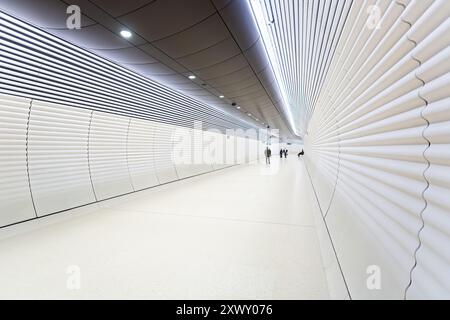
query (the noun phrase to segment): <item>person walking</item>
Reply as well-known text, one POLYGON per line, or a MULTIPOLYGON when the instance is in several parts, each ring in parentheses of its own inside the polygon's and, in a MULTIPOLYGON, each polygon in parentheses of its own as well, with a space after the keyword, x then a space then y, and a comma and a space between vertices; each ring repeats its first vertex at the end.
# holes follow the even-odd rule
POLYGON ((269 147, 267 147, 265 151, 266 163, 267 164, 271 165, 270 164, 271 151, 269 147))
POLYGON ((280 156, 280 160, 281 159, 283 158, 284 150, 283 149, 280 149, 280 154, 279 152, 280 156))
POLYGON ((286 148, 284 151, 284 156, 286 159, 288 155, 288 151, 286 148))

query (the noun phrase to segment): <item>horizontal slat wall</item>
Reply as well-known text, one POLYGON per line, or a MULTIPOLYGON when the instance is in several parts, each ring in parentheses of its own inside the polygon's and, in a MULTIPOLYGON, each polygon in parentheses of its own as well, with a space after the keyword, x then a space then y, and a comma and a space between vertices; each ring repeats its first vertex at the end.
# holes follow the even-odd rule
MULTIPOLYGON (((87 204, 185 178, 209 172, 237 164, 235 154, 237 138, 219 133, 192 129, 151 121, 136 119, 97 111, 93 111, 46 102, 19 98, 12 96, 0 95, 0 159, 2 166, 0 170, 1 183, 0 188, 0 227, 51 214, 87 204), (209 159, 204 155, 215 148, 224 150, 218 158, 209 159), (186 162, 182 164, 177 160, 177 152, 187 150, 184 155, 186 162), (199 153, 200 159, 192 158, 194 151, 199 153), (180 135, 184 140, 177 146, 178 139, 180 135), (205 144, 212 135, 214 139, 205 144)), ((256 150, 242 149, 241 163, 259 158, 256 150)), ((260 145, 259 141, 244 137, 239 137, 242 146, 260 145)))
MULTIPOLYGON (((228 129, 257 129, 257 125, 243 119, 237 118, 220 109, 200 102, 139 75, 8 15, 0 12, 0 146, 0 227, 36 217, 53 213, 214 170, 213 164, 203 161, 202 131, 193 128, 197 120, 205 129, 214 128, 219 136, 228 129), (181 164, 174 161, 175 134, 178 130, 191 139, 184 145, 188 158, 200 151, 200 161, 181 164)), ((233 143, 226 150, 236 148, 233 143)), ((218 168, 236 163, 232 162, 218 168)))
POLYGON ((132 119, 128 133, 127 147, 128 163, 131 179, 135 190, 139 190, 151 187, 160 184, 156 174, 155 167, 154 154, 153 149, 155 145, 155 127, 153 122, 136 119, 132 119))
POLYGON ((203 161, 203 131, 197 129, 177 128, 175 131, 173 145, 174 155, 173 159, 176 169, 179 178, 184 178, 212 171, 213 169, 212 165, 203 161))
POLYGON ((93 191, 89 174, 88 151, 88 140, 91 111, 37 101, 33 101, 30 119, 28 151, 30 181, 37 213, 40 216, 93 202, 96 200, 93 191))
POLYGON ((205 160, 212 166, 214 170, 222 169, 231 165, 226 163, 226 144, 227 136, 219 133, 215 132, 206 131, 203 137, 203 141, 205 146, 207 146, 207 151, 205 151, 205 160))
POLYGON ((2 49, 0 53, 0 79, 2 83, 0 93, 24 96, 44 101, 77 106, 82 108, 166 123, 187 127, 193 127, 193 121, 202 121, 204 125, 224 130, 228 128, 258 128, 257 124, 236 117, 218 108, 200 102, 148 79, 122 67, 14 18, 0 11, 0 44, 2 49))
POLYGON ((177 128, 172 126, 160 123, 156 123, 154 129, 154 139, 155 143, 154 148, 154 159, 156 174, 160 183, 167 183, 179 179, 173 159, 174 134, 177 128))
POLYGON ((106 114, 98 112, 93 112, 90 131, 89 142, 89 160, 92 180, 98 201, 134 191, 128 166, 127 151, 127 138, 131 119, 125 117, 106 114))
POLYGON ((0 226, 7 225, 36 217, 35 216, 28 180, 26 147, 27 143, 27 128, 30 106, 30 100, 28 99, 0 95, 0 226))
POLYGON ((450 106, 446 100, 450 96, 449 67, 450 2, 445 0, 404 0, 400 1, 357 1, 352 8, 326 82, 320 96, 305 139, 306 163, 316 190, 322 213, 330 233, 350 295, 354 298, 385 298, 450 297, 450 260, 448 231, 443 228, 450 214, 444 194, 448 193, 448 183, 445 179, 449 164, 441 150, 449 148, 445 126, 450 106), (373 265, 380 267, 382 278, 380 289, 371 290, 367 285, 367 268, 373 265), (381 19, 377 29, 367 23, 371 5, 377 5, 381 19))

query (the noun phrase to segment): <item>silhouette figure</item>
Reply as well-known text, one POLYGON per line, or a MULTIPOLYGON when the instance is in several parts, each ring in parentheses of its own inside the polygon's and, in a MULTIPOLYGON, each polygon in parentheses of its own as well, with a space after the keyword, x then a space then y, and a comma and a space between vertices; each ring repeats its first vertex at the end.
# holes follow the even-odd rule
POLYGON ((266 163, 266 164, 270 164, 271 151, 268 146, 265 151, 266 163))

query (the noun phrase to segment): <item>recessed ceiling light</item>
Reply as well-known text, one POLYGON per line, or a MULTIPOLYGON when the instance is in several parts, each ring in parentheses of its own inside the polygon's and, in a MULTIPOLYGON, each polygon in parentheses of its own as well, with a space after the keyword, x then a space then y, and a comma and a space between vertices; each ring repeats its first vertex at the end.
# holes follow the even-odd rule
POLYGON ((242 108, 239 106, 237 106, 238 111, 240 109, 242 108))
POLYGON ((252 116, 251 113, 248 113, 248 116, 252 116))
POLYGON ((196 76, 194 75, 189 75, 188 78, 192 80, 196 79, 196 76))
POLYGON ((120 35, 125 38, 129 38, 132 37, 132 33, 130 31, 126 30, 122 30, 121 32, 120 30, 120 35))
POLYGON ((218 97, 221 99, 225 98, 225 96, 221 95, 218 97))

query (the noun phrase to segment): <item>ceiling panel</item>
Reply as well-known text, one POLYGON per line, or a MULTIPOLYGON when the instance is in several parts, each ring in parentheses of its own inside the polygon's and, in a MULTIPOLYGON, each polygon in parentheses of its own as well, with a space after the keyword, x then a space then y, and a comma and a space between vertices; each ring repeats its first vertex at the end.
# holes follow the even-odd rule
POLYGON ((111 15, 115 17, 121 16, 134 11, 140 9, 151 4, 157 0, 130 0, 122 1, 100 0, 89 0, 97 5, 102 8, 111 15))
POLYGON ((245 78, 247 78, 254 74, 250 67, 246 66, 236 71, 233 71, 229 73, 215 77, 209 78, 205 78, 207 81, 217 87, 219 87, 222 85, 227 85, 233 83, 238 83, 240 79, 245 78))
POLYGON ((217 10, 219 10, 230 4, 233 1, 231 0, 212 0, 213 3, 217 10))
POLYGON ((157 1, 134 12, 126 15, 118 19, 133 30, 139 30, 139 34, 151 42, 170 36, 176 33, 181 32, 189 28, 214 14, 216 11, 209 0, 166 0, 162 1, 157 1))
POLYGON ((165 75, 170 75, 174 74, 174 71, 168 67, 161 63, 157 62, 155 63, 147 64, 136 66, 131 66, 136 68, 141 74, 150 76, 165 75))
POLYGON ((119 63, 120 64, 126 64, 128 65, 133 64, 137 65, 144 64, 148 64, 157 62, 158 61, 147 54, 143 50, 138 47, 127 47, 129 48, 117 49, 98 49, 93 51, 99 55, 119 63))
POLYGON ((192 70, 196 70, 209 67, 224 61, 228 59, 241 53, 240 49, 236 45, 232 38, 227 38, 219 43, 201 51, 181 58, 177 59, 177 61, 188 68, 192 70))
POLYGON ((207 80, 208 79, 213 79, 241 70, 242 68, 249 67, 244 57, 240 54, 230 58, 222 62, 212 66, 196 70, 195 73, 203 79, 207 80))
POLYGON ((226 28, 217 14, 215 14, 203 21, 191 27, 186 30, 167 37, 161 40, 152 43, 159 48, 172 58, 177 59, 203 50, 215 45, 228 38, 229 38, 229 34, 226 28))
POLYGON ((253 16, 247 1, 234 0, 229 5, 219 11, 224 20, 227 21, 227 25, 234 36, 241 49, 245 51, 251 47, 260 37, 257 30, 254 26, 253 16))
POLYGON ((255 72, 258 73, 267 68, 269 64, 269 61, 265 52, 264 44, 260 38, 255 44, 246 51, 245 50, 245 55, 252 67, 255 72))
POLYGON ((259 83, 258 80, 254 74, 251 74, 249 77, 245 78, 241 78, 239 82, 235 82, 225 85, 220 85, 221 91, 222 89, 224 93, 236 90, 238 90, 241 88, 246 88, 253 85, 257 85, 259 83))
POLYGON ((247 86, 237 84, 237 85, 232 88, 226 89, 222 89, 222 92, 228 96, 229 97, 235 96, 239 96, 249 92, 252 92, 256 90, 261 90, 261 85, 252 81, 251 85, 247 86))
POLYGON ((119 36, 111 32, 101 25, 94 25, 92 26, 86 27, 79 30, 75 30, 59 29, 51 31, 53 34, 67 40, 68 41, 83 48, 90 49, 119 49, 128 48, 132 45, 119 36))

